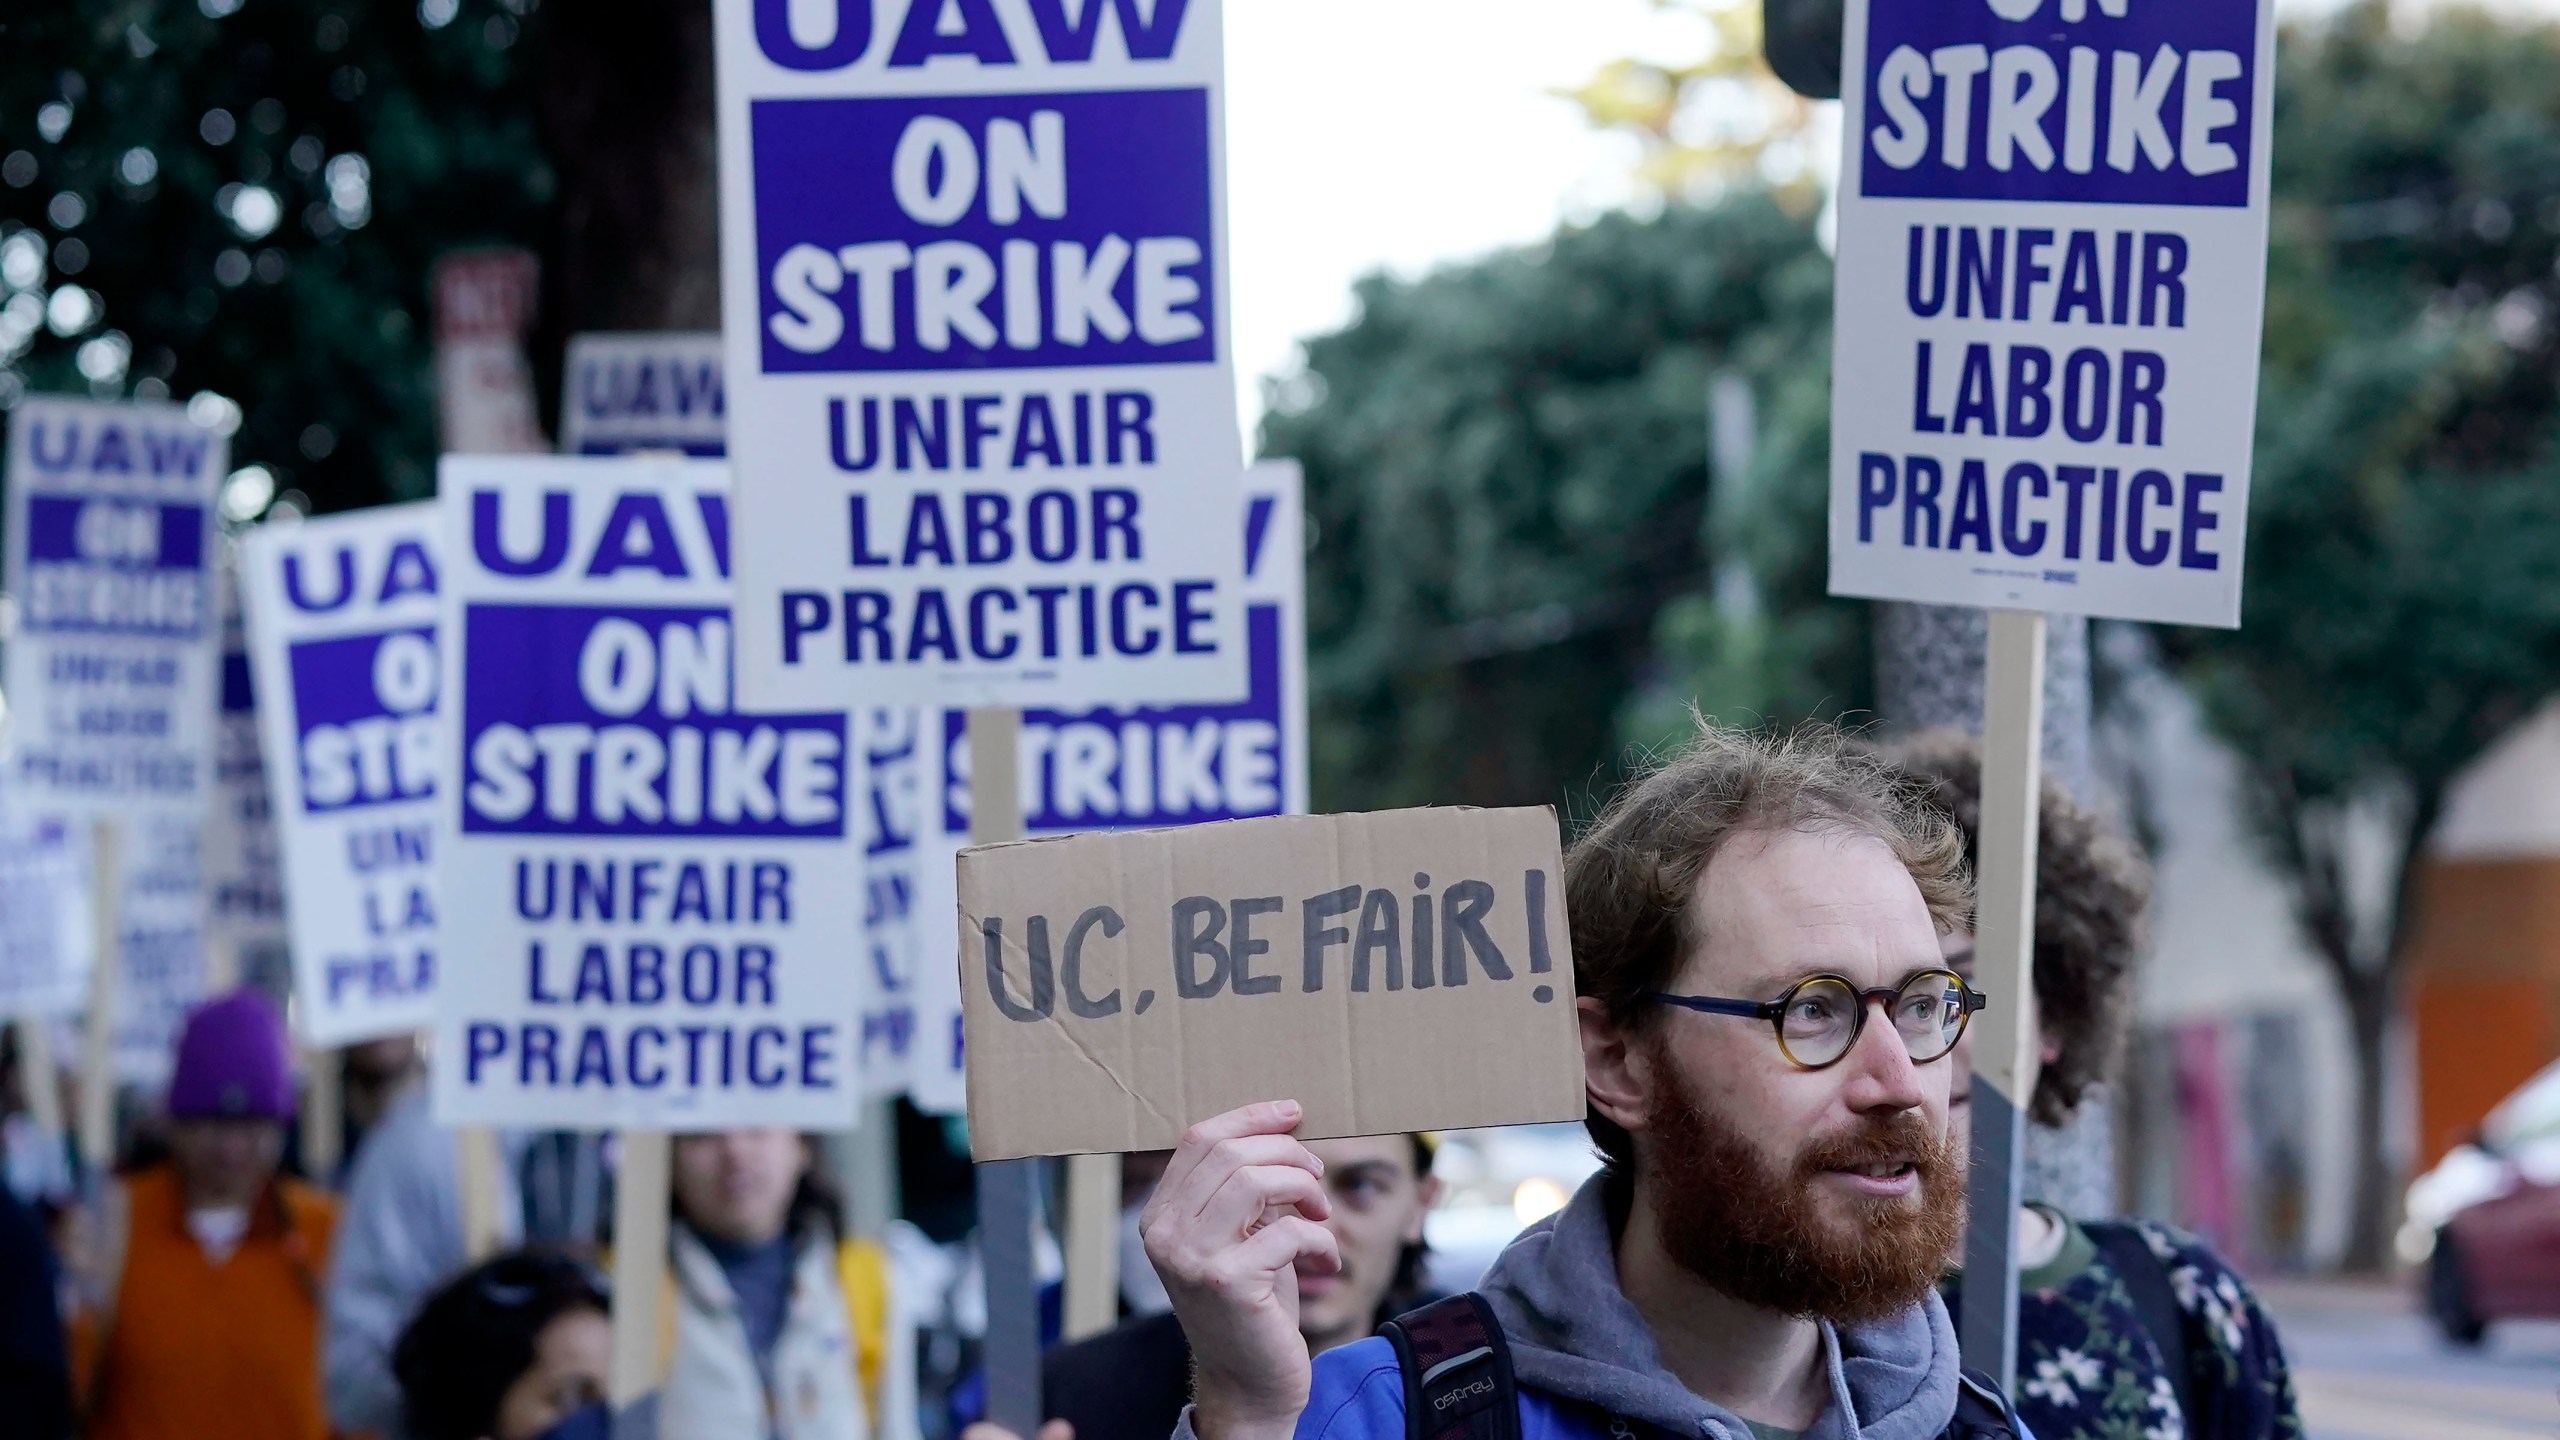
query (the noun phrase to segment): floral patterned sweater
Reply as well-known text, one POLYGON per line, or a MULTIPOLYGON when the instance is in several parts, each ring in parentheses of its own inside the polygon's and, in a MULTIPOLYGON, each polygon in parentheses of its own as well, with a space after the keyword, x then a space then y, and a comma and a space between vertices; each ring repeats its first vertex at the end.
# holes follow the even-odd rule
MULTIPOLYGON (((2196 1237, 2144 1220, 2109 1222, 2130 1228, 2160 1262, 2178 1307, 2196 1414, 2182 1416, 2164 1353, 2141 1319, 2141 1307, 2111 1259, 2079 1223, 2048 1210, 2067 1230, 2056 1258, 2021 1274, 2016 1406, 2037 1440, 2303 1440, 2291 1375, 2272 1322, 2239 1276, 2196 1237)), ((1955 1281, 1949 1281, 1948 1304, 1960 1304, 1955 1281)))

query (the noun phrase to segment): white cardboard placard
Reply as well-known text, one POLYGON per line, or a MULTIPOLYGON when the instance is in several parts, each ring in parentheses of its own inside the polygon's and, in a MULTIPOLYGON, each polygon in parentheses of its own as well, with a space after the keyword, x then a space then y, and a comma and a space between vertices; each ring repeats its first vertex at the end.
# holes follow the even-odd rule
POLYGON ((17 600, 17 628, 6 648, 6 687, 12 719, 6 767, 12 805, 27 814, 87 816, 159 810, 201 815, 213 786, 212 740, 219 627, 213 583, 214 499, 226 467, 227 441, 191 423, 179 407, 29 397, 9 414, 5 587, 17 600))
POLYGON ((443 465, 448 788, 441 809, 444 974, 438 988, 434 1107, 442 1123, 696 1130, 745 1125, 842 1128, 853 1124, 861 1086, 852 1026, 861 1009, 861 861, 849 803, 862 795, 861 760, 844 707, 782 716, 734 704, 726 467, 674 459, 447 458, 443 465))
POLYGON ((439 953, 437 827, 446 742, 441 726, 441 521, 436 502, 424 501, 259 527, 244 540, 243 585, 248 599, 264 747, 284 853, 299 1022, 313 1043, 332 1046, 419 1029, 429 1021, 439 953))
POLYGON ((86 1001, 94 956, 88 854, 79 829, 59 820, 35 820, 0 812, 0 1017, 57 1017, 75 1014, 86 1001))
POLYGON ((1219 0, 1101 0, 1073 10, 1062 0, 898 0, 799 8, 770 0, 720 0, 715 9, 719 80, 724 330, 738 492, 740 695, 755 704, 1090 705, 1142 694, 1169 701, 1227 701, 1244 690, 1242 603, 1227 536, 1242 469, 1231 377, 1223 174, 1222 33, 1219 0))
POLYGON ((287 938, 281 853, 258 731, 257 689, 248 645, 239 576, 239 546, 227 538, 220 545, 222 563, 217 573, 222 629, 218 706, 214 734, 214 798, 204 821, 208 944, 246 960, 255 952, 284 946, 287 938))
POLYGON ((593 332, 572 336, 566 353, 558 435, 561 453, 587 455, 615 455, 646 451, 672 451, 712 459, 725 454, 726 417, 720 333, 708 332, 593 332))
POLYGON ((1846 18, 1832 422, 1830 588, 1837 594, 2221 626, 2238 624, 2265 282, 2274 58, 2274 0, 1961 0, 1918 6, 1849 1, 1846 18))
MULTIPOLYGON (((1221 705, 1125 705, 1074 712, 1030 711, 1023 716, 1019 769, 1026 836, 1038 837, 1106 829, 1140 829, 1309 811, 1309 784, 1302 483, 1296 461, 1258 463, 1248 472, 1242 529, 1252 687, 1244 701, 1221 705)), ((958 943, 949 918, 956 913, 955 862, 970 829, 966 712, 941 711, 921 767, 929 787, 913 910, 921 956, 913 1045, 908 1066, 911 1099, 928 1112, 957 1113, 966 1105, 958 943)))
POLYGON ((120 967, 116 992, 111 1061, 118 1081, 150 1090, 166 1085, 174 1063, 176 1043, 188 1012, 206 998, 208 985, 202 824, 199 817, 163 812, 141 814, 121 830, 119 921, 120 967))

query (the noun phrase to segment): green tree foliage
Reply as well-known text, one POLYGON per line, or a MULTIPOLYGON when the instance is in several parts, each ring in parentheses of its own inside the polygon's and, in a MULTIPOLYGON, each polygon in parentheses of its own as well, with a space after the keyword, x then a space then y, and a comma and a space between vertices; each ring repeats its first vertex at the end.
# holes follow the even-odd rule
POLYGON ((2382 4, 2361 4, 2325 27, 2287 33, 2280 46, 2270 295, 2242 630, 2162 632, 2162 641, 2243 763, 2251 812, 2268 853, 2291 883, 2298 922, 2326 961, 2356 1030, 2362 1067, 2354 1263, 2381 1264, 2397 1204, 2381 1123, 2388 1024, 2398 1010, 2414 868, 2454 777, 2560 685, 2560 284, 2560 28, 2444 11, 2415 33, 2394 30, 2382 4), (2388 817, 2396 862, 2384 895, 2355 893, 2349 834, 2376 814, 2388 817))
POLYGON ((1618 758, 1619 714, 1652 666, 1654 628, 1667 602, 1709 589, 1707 392, 1716 370, 1798 371, 1789 423, 1801 423, 1828 326, 1828 268, 1809 226, 1756 193, 1704 210, 1675 208, 1650 221, 1615 215, 1546 243, 1408 282, 1366 280, 1355 324, 1309 343, 1306 376, 1279 391, 1263 448, 1305 464, 1315 542, 1309 562, 1319 805, 1352 808, 1424 801, 1559 803, 1606 781, 1618 758))
POLYGON ((539 148, 520 35, 533 0, 417 0, 86 0, 0 10, 0 213, 0 399, 33 390, 184 399, 211 390, 242 407, 235 461, 262 463, 325 510, 428 494, 437 445, 428 288, 434 258, 455 247, 536 241, 553 184, 539 148))

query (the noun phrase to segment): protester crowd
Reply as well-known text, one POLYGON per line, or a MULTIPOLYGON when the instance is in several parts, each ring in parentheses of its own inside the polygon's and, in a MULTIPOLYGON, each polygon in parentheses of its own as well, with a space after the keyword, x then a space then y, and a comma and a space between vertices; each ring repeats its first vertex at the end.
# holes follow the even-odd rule
MULTIPOLYGON (((1438 1139, 1426 1134, 1300 1141, 1289 1096, 1200 1121, 1172 1154, 1124 1157, 1123 1324, 1045 1356, 1046 1439, 1676 1435, 1712 1440, 1905 1440, 2031 1434, 2041 1440, 2288 1440, 2302 1433, 2280 1342, 2243 1281, 2195 1237, 2147 1219, 2073 1215, 2037 1201, 2016 1216, 2021 1297, 2015 1395, 2001 1396, 1956 1342, 1970 1104, 1971 876, 1982 762, 1972 741, 1932 734, 1883 750, 1825 730, 1773 738, 1714 729, 1624 788, 1572 842, 1565 866, 1590 1134, 1604 1164, 1559 1213, 1527 1227, 1469 1295, 1429 1294, 1424 1239, 1438 1139)), ((650 1388, 636 1404, 608 1407, 612 1306, 598 1186, 611 1166, 593 1137, 501 1135, 496 1252, 472 1259, 458 1134, 435 1125, 406 1051, 373 1057, 358 1143, 335 1191, 293 1173, 297 1095, 283 1017, 246 987, 188 1017, 158 1118, 75 1193, 18 1164, 0 1201, 0 1383, 9 1434, 106 1440, 534 1440, 538 1437, 824 1440, 947 1436, 978 1419, 980 1386, 943 1354, 968 1268, 903 1228, 880 1240, 851 1233, 814 1139, 785 1129, 678 1136, 650 1388)), ((2106 1079, 2121 1041, 2149 881, 2128 843, 2050 784, 2042 794, 2029 1111, 2056 1124, 2106 1079)))

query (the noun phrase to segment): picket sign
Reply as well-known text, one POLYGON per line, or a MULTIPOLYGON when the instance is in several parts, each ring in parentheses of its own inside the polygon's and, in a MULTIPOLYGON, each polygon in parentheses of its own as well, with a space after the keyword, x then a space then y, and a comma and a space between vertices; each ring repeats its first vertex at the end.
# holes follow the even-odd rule
POLYGON ((4 587, 18 599, 18 622, 5 658, 14 734, 6 775, 11 805, 21 814, 66 817, 91 823, 100 960, 91 967, 90 1019, 84 1038, 82 1140, 94 1165, 111 1145, 120 886, 115 868, 124 817, 175 816, 196 824, 210 798, 218 633, 211 573, 214 493, 226 469, 227 442, 170 405, 101 403, 40 396, 21 401, 10 414, 4 587))
POLYGON ((218 711, 214 734, 214 791, 204 827, 205 887, 207 898, 207 990, 221 994, 250 973, 252 958, 284 951, 287 939, 279 847, 259 736, 255 686, 248 647, 240 573, 240 546, 226 536, 218 542, 217 580, 222 628, 218 711))
POLYGON ((1993 1002, 1976 1022, 1964 1352, 2009 1388, 2014 1380, 2017 1286, 2014 1246, 2028 1033, 2045 611, 2229 628, 2239 617, 2266 266, 2274 61, 2274 0, 1960 0, 1921 6, 1847 0, 1844 19, 1831 463, 1830 592, 1840 595, 1986 607, 1990 618, 1975 983, 1993 1002))
POLYGON ((92 947, 86 867, 75 841, 76 832, 60 820, 32 823, 8 813, 0 803, 0 1016, 12 1017, 31 1117, 43 1133, 58 1140, 65 1133, 60 1077, 54 1053, 53 1032, 57 1019, 77 1012, 88 991, 92 947))
POLYGON ((441 513, 431 500, 257 527, 242 542, 242 576, 266 764, 284 863, 299 1026, 311 1044, 330 1048, 423 1028, 431 1018, 439 934, 437 868, 443 662, 439 650, 441 513))
POLYGON ((674 451, 705 459, 726 455, 726 409, 720 334, 711 332, 592 332, 572 336, 566 352, 558 433, 559 450, 567 455, 619 455, 650 451, 674 451))
POLYGON ((1233 512, 1241 444, 1233 400, 1223 168, 1222 17, 1218 2, 1085 4, 1075 16, 1058 0, 846 0, 808 12, 773 0, 716 3, 726 390, 738 487, 740 685, 750 703, 814 707, 850 694, 893 705, 1092 705, 1134 696, 1219 701, 1242 690, 1243 640, 1232 553, 1222 542, 1233 512))
POLYGON ((861 1095, 848 1023, 861 1010, 862 972, 841 951, 860 923, 860 863, 847 802, 862 794, 861 755, 843 707, 784 716, 737 704, 730 615, 730 519, 726 467, 686 460, 447 456, 442 467, 444 744, 439 800, 445 970, 435 990, 434 1106, 440 1122, 619 1131, 615 1395, 625 1401, 652 1382, 669 1132, 778 1125, 821 1130, 850 1127, 861 1095))

